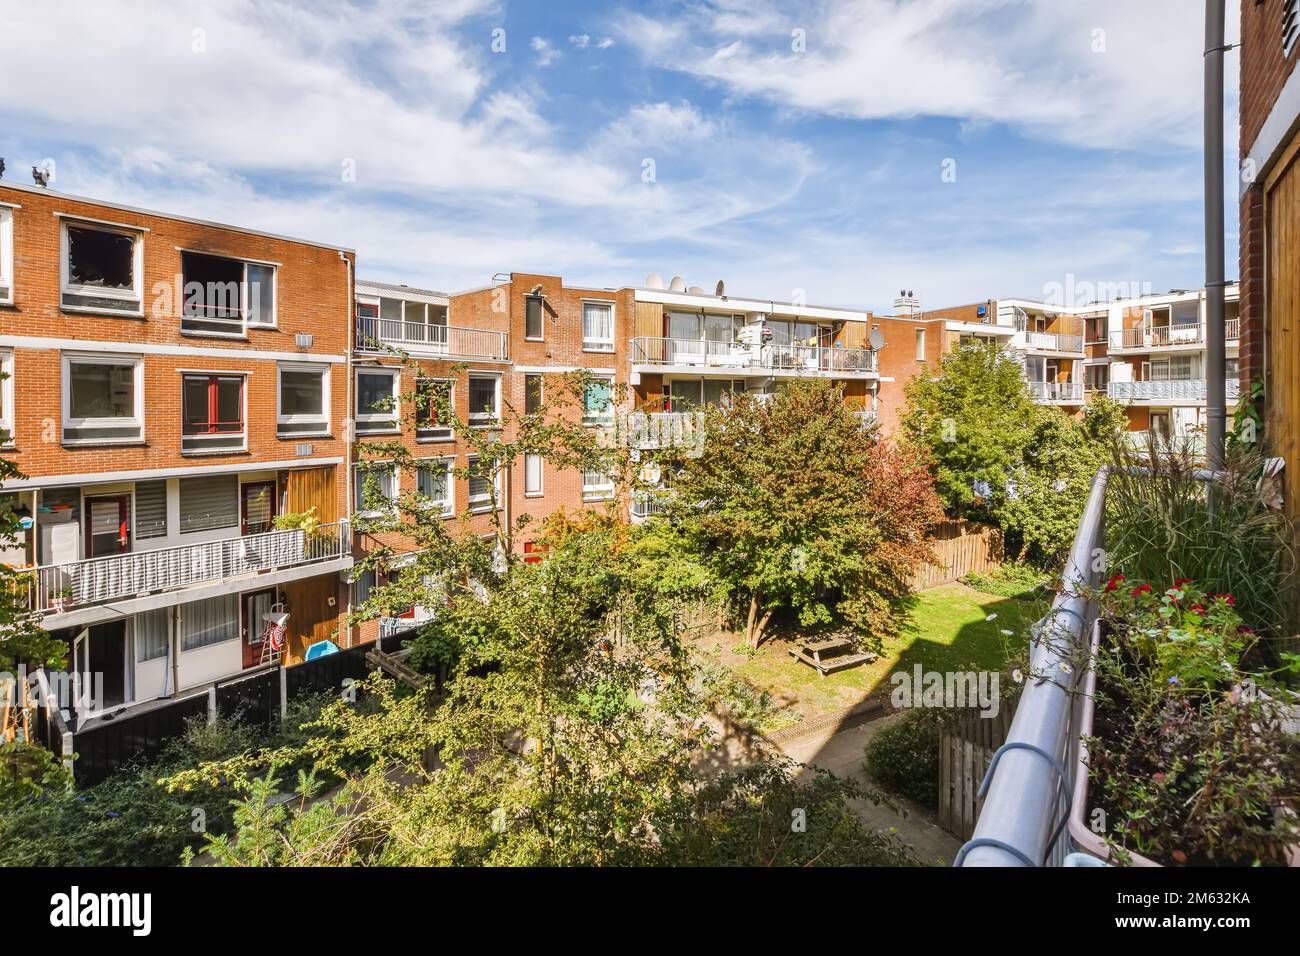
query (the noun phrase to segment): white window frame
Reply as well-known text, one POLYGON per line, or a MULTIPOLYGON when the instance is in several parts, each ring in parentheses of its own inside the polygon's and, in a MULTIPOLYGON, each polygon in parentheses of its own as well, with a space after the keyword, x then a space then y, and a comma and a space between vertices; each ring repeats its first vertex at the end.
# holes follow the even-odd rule
MULTIPOLYGON (((446 478, 447 495, 444 500, 430 499, 424 506, 430 510, 439 509, 440 517, 451 518, 455 513, 455 476, 454 471, 455 461, 454 457, 430 457, 416 460, 418 470, 432 470, 440 466, 444 471, 446 478)), ((422 494, 419 490, 419 474, 416 478, 417 492, 422 494)))
POLYGON ((535 454, 526 454, 524 461, 524 493, 526 498, 536 498, 544 496, 544 470, 545 460, 543 456, 535 454), (533 484, 534 475, 532 469, 535 463, 536 469, 535 477, 537 482, 533 484))
MULTIPOLYGON (((472 478, 467 480, 467 507, 472 514, 489 513, 493 510, 493 496, 491 492, 486 496, 474 496, 470 490, 472 478)), ((495 492, 496 504, 498 509, 503 506, 502 495, 502 468, 498 466, 489 480, 495 492)), ((468 466, 472 473, 480 460, 480 456, 471 456, 468 460, 468 466)))
POLYGON ((525 306, 524 323, 525 341, 538 342, 544 341, 545 337, 546 319, 545 296, 541 294, 533 295, 528 293, 525 297, 525 306), (528 301, 535 298, 539 304, 539 319, 540 331, 538 335, 532 336, 527 334, 527 309, 528 301))
POLYGON ((1283 58, 1288 59, 1293 51, 1300 36, 1300 2, 1296 0, 1285 0, 1281 13, 1282 21, 1280 26, 1282 41, 1283 58))
MULTIPOLYGON (((419 427, 418 422, 418 405, 417 408, 417 424, 415 429, 417 442, 448 442, 456 440, 453 427, 449 424, 437 424, 432 427, 419 427)), ((422 393, 424 384, 429 382, 446 384, 448 390, 447 399, 452 412, 455 408, 456 382, 452 379, 427 376, 417 376, 416 385, 417 394, 422 393)))
POLYGON ((500 373, 470 372, 467 378, 467 393, 471 402, 468 418, 471 427, 480 428, 494 428, 499 427, 502 419, 502 379, 500 373), (476 419, 476 415, 482 416, 482 413, 476 413, 472 410, 473 382, 477 380, 491 380, 494 384, 494 411, 490 420, 480 418, 476 419))
POLYGON ((591 375, 586 383, 605 382, 608 387, 609 404, 606 417, 599 419, 588 419, 586 407, 586 385, 583 391, 583 425, 587 427, 609 427, 614 424, 615 410, 615 400, 614 395, 615 377, 610 375, 591 375))
POLYGON ((115 316, 144 318, 143 277, 143 261, 144 229, 73 218, 63 218, 60 223, 60 307, 62 311, 84 312, 115 316), (82 286, 71 282, 68 231, 70 227, 127 236, 133 240, 133 289, 129 291, 82 286), (80 305, 69 305, 63 300, 66 295, 82 296, 105 299, 119 299, 125 303, 135 302, 137 306, 136 310, 119 309, 80 305))
POLYGON ((922 328, 915 328, 916 338, 916 355, 915 357, 917 361, 926 361, 926 329, 922 328))
POLYGON ((243 299, 242 306, 246 327, 258 329, 278 329, 278 274, 279 268, 277 264, 253 260, 243 260, 244 268, 243 299), (248 270, 250 266, 269 269, 271 274, 271 321, 251 322, 251 301, 249 297, 251 290, 251 284, 248 278, 248 270))
POLYGON ((4 433, 0 438, 0 447, 11 447, 14 443, 14 425, 15 419, 13 403, 14 399, 14 363, 12 350, 0 348, 0 432, 4 433))
POLYGON ((396 513, 401 494, 400 479, 400 472, 395 462, 384 460, 368 460, 353 462, 353 485, 354 489, 352 506, 355 516, 365 518, 378 518, 396 513), (379 510, 360 510, 360 499, 364 490, 363 471, 378 471, 387 469, 393 476, 393 495, 387 508, 379 510))
POLYGON ((616 331, 616 302, 612 300, 598 299, 581 299, 582 311, 582 352, 612 353, 615 351, 616 331), (588 305, 607 307, 609 311, 609 322, 610 330, 608 340, 602 339, 591 339, 587 338, 586 315, 588 305))
POLYGON ((61 440, 64 445, 87 445, 140 444, 144 439, 144 366, 143 357, 139 355, 119 355, 95 353, 75 353, 63 352, 61 358, 61 401, 62 419, 61 440), (134 413, 131 419, 118 418, 76 419, 71 417, 70 400, 71 368, 77 364, 128 366, 134 368, 134 413), (67 438, 68 428, 124 428, 132 426, 136 428, 138 434, 132 437, 104 439, 67 438))
POLYGON ((180 412, 182 455, 228 454, 246 452, 249 428, 248 407, 248 383, 249 374, 245 372, 215 372, 179 370, 181 383, 180 412), (185 380, 192 377, 197 378, 238 378, 242 379, 241 392, 241 419, 243 427, 241 433, 227 433, 186 435, 184 430, 185 414, 185 380), (205 448, 203 445, 238 436, 240 445, 216 448, 205 448), (188 440, 193 447, 186 449, 185 445, 188 440))
POLYGON ((0 204, 0 287, 7 289, 7 293, 0 297, 0 305, 12 305, 15 299, 14 280, 14 230, 13 221, 14 207, 0 204))
POLYGON ((390 379, 390 396, 393 400, 393 407, 389 411, 377 413, 362 413, 359 408, 354 408, 354 418, 357 433, 366 435, 399 432, 401 427, 400 394, 401 370, 379 366, 357 366, 354 370, 354 405, 359 401, 360 391, 360 379, 362 375, 387 375, 390 379), (362 428, 362 424, 378 426, 362 428))
POLYGON ((614 488, 612 480, 606 472, 598 472, 588 469, 582 469, 582 496, 584 501, 593 501, 608 500, 614 496, 614 488), (600 474, 605 480, 599 484, 588 484, 588 476, 593 474, 600 474))
POLYGON ((277 437, 294 439, 314 437, 326 437, 330 436, 331 376, 330 366, 311 363, 284 363, 277 365, 276 388, 276 407, 277 437), (292 415, 285 415, 282 410, 282 375, 284 371, 312 371, 320 373, 322 381, 322 416, 292 415), (279 427, 286 424, 321 424, 319 430, 311 431, 284 431, 279 427))
POLYGON ((182 258, 181 300, 178 306, 181 326, 180 334, 189 336, 245 338, 248 329, 274 329, 278 327, 278 263, 249 259, 201 250, 179 248, 182 258), (185 253, 240 262, 242 269, 240 284, 240 315, 238 331, 233 329, 234 321, 185 315, 185 304, 187 299, 183 260, 185 253), (269 269, 271 273, 272 292, 271 297, 271 322, 254 322, 250 320, 251 310, 251 286, 248 275, 249 266, 269 269), (184 323, 187 318, 211 322, 227 321, 232 325, 232 331, 227 332, 184 328, 184 323))

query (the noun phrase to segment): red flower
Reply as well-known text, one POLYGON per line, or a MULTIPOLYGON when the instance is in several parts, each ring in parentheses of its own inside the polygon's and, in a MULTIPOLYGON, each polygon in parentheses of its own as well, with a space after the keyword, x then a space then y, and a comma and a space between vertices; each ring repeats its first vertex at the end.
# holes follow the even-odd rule
POLYGON ((1215 596, 1225 601, 1226 604, 1230 607, 1235 607, 1235 598, 1230 594, 1220 594, 1215 596))
POLYGON ((1116 574, 1109 580, 1104 589, 1107 592, 1112 592, 1116 590, 1118 586, 1118 584, 1126 580, 1122 574, 1116 574))
POLYGON ((1180 587, 1185 584, 1193 583, 1193 579, 1185 578, 1181 578, 1174 581, 1174 587, 1180 587))
POLYGON ((1144 583, 1133 589, 1132 596, 1136 597, 1141 595, 1150 593, 1152 590, 1151 585, 1144 583))
POLYGON ((1203 604, 1194 604, 1189 607, 1187 611, 1200 615, 1204 615, 1206 610, 1203 604))

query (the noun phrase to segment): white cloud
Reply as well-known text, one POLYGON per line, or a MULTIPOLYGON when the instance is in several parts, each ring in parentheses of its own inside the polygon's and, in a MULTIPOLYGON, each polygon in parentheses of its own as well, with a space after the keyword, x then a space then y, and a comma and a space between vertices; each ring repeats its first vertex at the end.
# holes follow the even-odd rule
POLYGON ((568 37, 569 43, 581 49, 585 49, 591 43, 591 37, 587 34, 581 34, 579 35, 572 35, 568 37))
POLYGON ((530 42, 531 49, 538 54, 534 61, 539 67, 546 67, 551 65, 560 55, 559 51, 553 48, 548 41, 535 35, 530 42))

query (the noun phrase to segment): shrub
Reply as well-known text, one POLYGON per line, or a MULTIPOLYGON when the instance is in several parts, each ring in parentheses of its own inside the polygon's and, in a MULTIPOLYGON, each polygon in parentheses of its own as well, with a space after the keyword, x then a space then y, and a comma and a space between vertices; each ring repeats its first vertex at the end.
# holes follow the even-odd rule
POLYGON ((866 744, 864 766, 874 783, 932 809, 938 807, 940 738, 949 716, 944 712, 932 709, 919 708, 906 711, 901 718, 877 731, 866 744))
POLYGON ((962 583, 982 592, 1004 597, 1023 598, 1030 598, 1035 596, 1049 584, 1050 576, 1041 570, 1029 564, 1020 562, 1008 562, 984 572, 971 572, 961 579, 962 583))

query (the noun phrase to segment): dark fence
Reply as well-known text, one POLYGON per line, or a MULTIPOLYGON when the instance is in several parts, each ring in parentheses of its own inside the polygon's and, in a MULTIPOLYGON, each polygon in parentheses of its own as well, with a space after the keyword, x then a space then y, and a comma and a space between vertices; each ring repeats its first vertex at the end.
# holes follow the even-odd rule
MULTIPOLYGON (((149 705, 149 709, 101 722, 73 734, 74 776, 78 786, 88 786, 99 782, 134 759, 153 757, 162 752, 168 742, 183 735, 187 719, 208 713, 210 692, 201 692, 189 697, 149 705)), ((347 679, 360 681, 369 673, 364 655, 374 647, 370 643, 286 668, 276 668, 248 677, 238 677, 215 685, 217 714, 249 725, 270 728, 280 717, 280 680, 283 673, 288 701, 311 693, 340 694, 347 679)), ((55 753, 62 753, 63 739, 41 708, 37 708, 37 731, 45 745, 55 753)))

